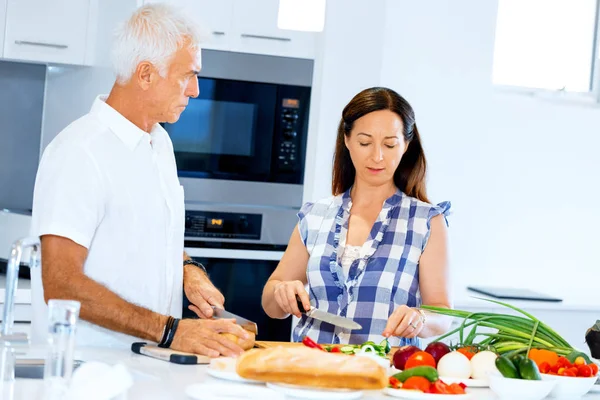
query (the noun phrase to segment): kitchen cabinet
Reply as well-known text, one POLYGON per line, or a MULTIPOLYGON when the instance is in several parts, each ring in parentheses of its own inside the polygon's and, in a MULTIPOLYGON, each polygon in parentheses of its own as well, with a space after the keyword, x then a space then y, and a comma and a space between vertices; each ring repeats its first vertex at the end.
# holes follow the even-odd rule
POLYGON ((144 4, 159 2, 173 4, 183 7, 188 15, 204 28, 209 37, 203 47, 209 49, 278 56, 313 59, 318 35, 314 33, 284 30, 278 29, 277 24, 279 5, 279 0, 144 0, 144 4))
POLYGON ((92 29, 92 24, 96 22, 90 17, 91 0, 3 0, 7 2, 6 13, 6 24, 3 57, 9 59, 36 62, 84 65, 88 62, 86 58, 88 39, 88 31, 92 29))
POLYGON ((0 58, 1 58, 3 54, 4 44, 4 40, 6 17, 6 4, 7 6, 6 0, 0 0, 0 58))
POLYGON ((190 17, 196 21, 205 31, 208 36, 203 48, 219 50, 229 50, 230 46, 232 30, 231 30, 233 7, 233 0, 221 0, 217 1, 211 0, 171 0, 171 3, 184 7, 190 17))
POLYGON ((252 1, 242 0, 234 0, 233 15, 233 35, 232 50, 242 52, 312 59, 314 56, 317 33, 282 30, 277 27, 279 0, 256 0, 252 1))

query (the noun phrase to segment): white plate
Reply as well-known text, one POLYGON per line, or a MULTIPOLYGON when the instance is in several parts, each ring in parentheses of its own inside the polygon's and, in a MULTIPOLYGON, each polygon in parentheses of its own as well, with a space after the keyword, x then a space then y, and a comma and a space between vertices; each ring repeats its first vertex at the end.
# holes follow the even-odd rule
POLYGON ((276 391, 288 397, 294 398, 316 400, 352 400, 361 398, 364 392, 344 389, 331 389, 309 388, 301 386, 284 384, 277 384, 267 383, 267 387, 276 391))
POLYGON ((480 388, 489 387, 489 384, 488 380, 476 379, 469 378, 467 379, 448 377, 440 377, 438 378, 447 384, 458 383, 462 383, 468 387, 475 388, 480 388))
POLYGON ((235 367, 237 359, 231 358, 222 357, 220 358, 212 359, 210 364, 207 369, 207 374, 215 378, 235 382, 246 383, 261 384, 264 382, 260 382, 243 378, 237 374, 235 367))
POLYGON ((384 393, 389 396, 405 399, 428 400, 463 400, 472 398, 471 394, 468 393, 463 395, 451 394, 440 394, 424 393, 419 391, 399 389, 387 388, 384 389, 384 393))
POLYGON ((263 386, 247 385, 226 383, 200 383, 187 386, 184 393, 190 398, 198 400, 221 400, 226 397, 229 400, 263 400, 267 399, 271 400, 285 400, 285 396, 263 386))
POLYGON ((208 367, 207 370, 207 374, 215 378, 229 381, 243 383, 262 384, 263 382, 256 381, 243 378, 236 373, 237 372, 219 370, 208 367))

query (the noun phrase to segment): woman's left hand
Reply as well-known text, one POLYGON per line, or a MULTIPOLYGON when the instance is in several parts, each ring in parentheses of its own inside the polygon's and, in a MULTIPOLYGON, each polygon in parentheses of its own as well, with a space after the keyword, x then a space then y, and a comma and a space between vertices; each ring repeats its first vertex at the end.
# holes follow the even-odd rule
POLYGON ((396 337, 412 338, 416 337, 422 330, 424 326, 424 319, 420 312, 416 308, 411 308, 405 305, 402 305, 395 309, 391 316, 389 318, 385 329, 383 332, 383 337, 398 336, 396 337))

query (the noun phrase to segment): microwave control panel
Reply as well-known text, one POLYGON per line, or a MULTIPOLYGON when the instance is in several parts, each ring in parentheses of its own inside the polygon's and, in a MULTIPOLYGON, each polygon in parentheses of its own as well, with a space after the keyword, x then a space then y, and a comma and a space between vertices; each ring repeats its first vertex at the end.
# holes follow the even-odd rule
POLYGON ((298 167, 299 151, 298 128, 299 116, 300 100, 288 98, 284 98, 283 101, 281 111, 281 132, 280 145, 278 159, 278 165, 280 170, 294 170, 298 167))
POLYGON ((186 210, 185 225, 185 236, 189 238, 239 239, 260 240, 261 235, 262 215, 258 214, 215 212, 186 210))

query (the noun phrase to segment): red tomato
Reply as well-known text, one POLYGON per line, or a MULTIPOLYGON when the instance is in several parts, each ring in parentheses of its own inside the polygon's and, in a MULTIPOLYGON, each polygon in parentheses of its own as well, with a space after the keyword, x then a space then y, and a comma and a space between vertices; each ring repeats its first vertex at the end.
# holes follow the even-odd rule
POLYGON ((339 347, 333 347, 331 350, 332 353, 341 353, 341 351, 339 347))
POLYGON ((397 389, 402 387, 402 385, 400 381, 396 378, 394 377, 390 377, 389 380, 389 384, 392 388, 397 389))
POLYGON ((592 373, 592 368, 588 365, 579 365, 577 368, 577 376, 582 377, 589 377, 593 376, 592 373))
POLYGON ((430 366, 434 368, 436 367, 435 359, 430 354, 423 351, 419 351, 410 356, 407 361, 405 365, 405 369, 407 369, 419 366, 430 366))
POLYGON ((568 368, 572 366, 572 365, 568 360, 566 357, 561 357, 563 356, 559 357, 557 364, 559 367, 563 367, 568 368))
POLYGON ((423 377, 419 376, 414 376, 407 379, 402 385, 402 389, 418 390, 425 393, 429 391, 430 385, 429 380, 423 377))
POLYGON ((592 376, 596 376, 598 373, 598 365, 594 364, 596 363, 592 363, 588 365, 591 367, 592 371, 592 376))
POLYGON ((550 372, 551 371, 551 367, 549 363, 547 362, 543 362, 539 365, 539 369, 540 373, 546 374, 550 372))
POLYGON ((462 347, 457 349, 457 351, 461 353, 467 357, 470 360, 476 353, 474 349, 475 348, 469 347, 462 347))
POLYGON ((432 383, 430 388, 430 392, 436 394, 451 394, 449 386, 442 381, 440 380, 435 381, 437 382, 432 383))
POLYGON ((455 383, 453 383, 448 386, 448 388, 450 393, 453 394, 466 394, 466 393, 463 387, 460 386, 462 385, 455 383))

